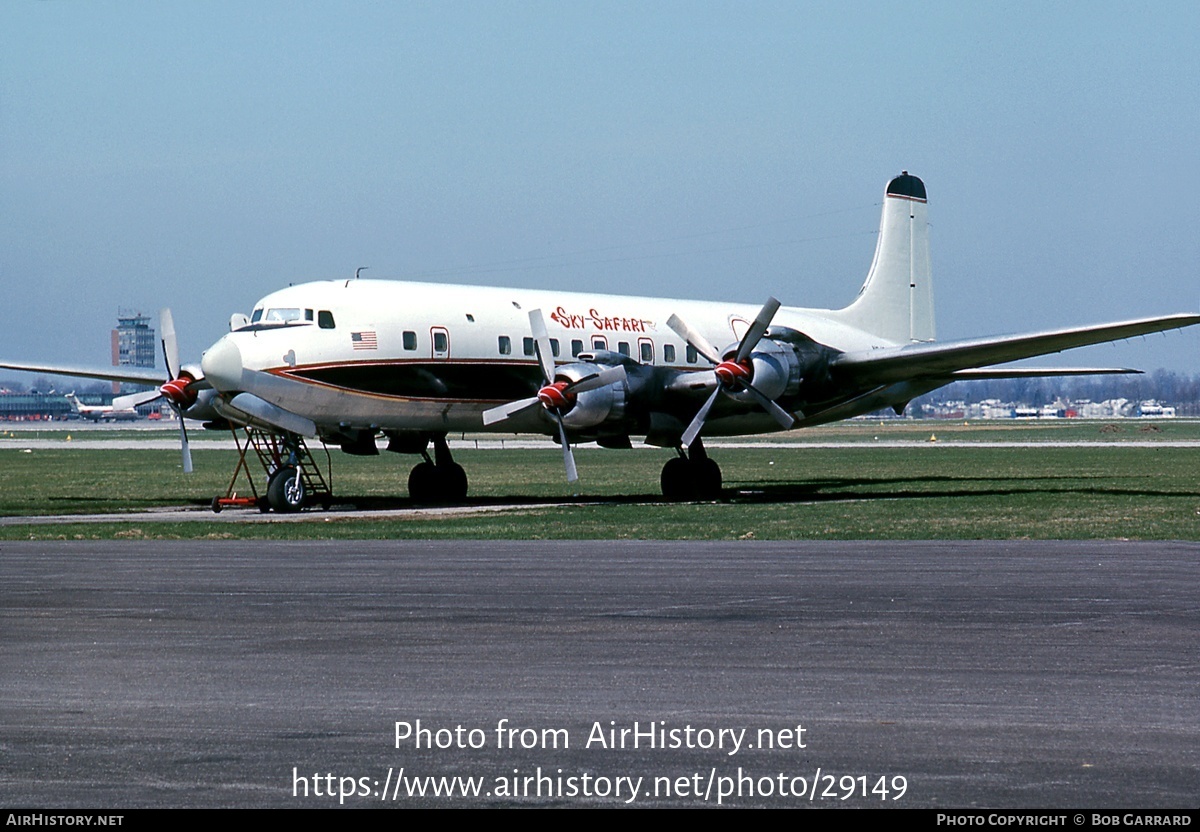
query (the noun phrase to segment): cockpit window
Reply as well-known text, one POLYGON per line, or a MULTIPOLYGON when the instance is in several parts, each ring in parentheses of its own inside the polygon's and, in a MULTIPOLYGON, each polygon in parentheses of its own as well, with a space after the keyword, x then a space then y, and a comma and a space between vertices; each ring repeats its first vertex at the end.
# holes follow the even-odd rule
POLYGON ((257 323, 261 320, 264 310, 261 308, 257 308, 253 310, 251 321, 252 324, 257 323))
POLYGON ((274 323, 287 323, 302 320, 302 310, 298 308, 272 308, 267 311, 264 322, 269 324, 274 323))

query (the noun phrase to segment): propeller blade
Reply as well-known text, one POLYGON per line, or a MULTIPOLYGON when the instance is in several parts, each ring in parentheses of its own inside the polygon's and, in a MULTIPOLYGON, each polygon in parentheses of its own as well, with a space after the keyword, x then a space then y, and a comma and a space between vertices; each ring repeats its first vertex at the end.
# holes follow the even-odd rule
POLYGON ((112 406, 114 410, 129 410, 150 402, 162 397, 162 393, 158 390, 152 390, 138 393, 130 394, 114 398, 112 402, 112 406))
POLYGON ((191 474, 193 470, 192 460, 188 438, 184 418, 177 408, 176 412, 179 416, 179 420, 181 444, 182 466, 185 474, 191 474))
POLYGON ((666 324, 681 337, 701 355, 714 365, 721 364, 721 358, 719 352, 698 332, 676 315, 672 314, 666 324))
POLYGON ((532 333, 537 348, 539 363, 546 383, 553 383, 555 376, 555 365, 552 347, 542 313, 540 309, 530 310, 529 316, 532 333))
POLYGON ((537 396, 508 403, 484 411, 482 415, 484 425, 490 425, 507 419, 517 413, 532 407, 540 403, 537 396))
MULTIPOLYGON (((165 307, 160 310, 160 328, 162 333, 161 340, 168 378, 168 382, 178 378, 180 367, 178 356, 178 343, 171 310, 165 307)), ((179 420, 182 464, 184 473, 189 474, 193 472, 192 458, 182 408, 172 401, 172 406, 179 420)))
POLYGON ((178 358, 178 344, 172 315, 169 308, 162 308, 160 312, 160 328, 162 333, 161 340, 166 368, 169 380, 177 378, 180 366, 178 358))
POLYGON ((578 481, 578 474, 572 450, 566 434, 564 422, 560 414, 555 413, 555 417, 558 425, 560 440, 563 448, 564 466, 566 470, 567 482, 572 483, 578 481))
POLYGON ((563 390, 564 394, 576 394, 600 388, 616 382, 623 381, 627 378, 626 370, 621 366, 604 368, 597 374, 583 378, 568 385, 563 390))
POLYGON ((744 362, 750 355, 768 329, 773 318, 781 305, 780 301, 770 296, 743 337, 734 360, 739 363, 744 362))
POLYGON ((795 422, 793 415, 751 385, 749 384, 742 384, 745 388, 768 413, 784 428, 790 428, 795 422))
POLYGON ((704 425, 707 415, 722 392, 722 388, 718 386, 704 403, 691 423, 682 435, 682 443, 689 447, 700 433, 704 425))

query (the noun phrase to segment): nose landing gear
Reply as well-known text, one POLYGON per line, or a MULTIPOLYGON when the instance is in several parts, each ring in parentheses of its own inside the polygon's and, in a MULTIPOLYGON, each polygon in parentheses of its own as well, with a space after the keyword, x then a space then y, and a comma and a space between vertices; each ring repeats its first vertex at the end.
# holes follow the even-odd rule
POLYGON ((224 497, 215 497, 211 503, 212 511, 218 512, 227 507, 258 506, 261 511, 274 510, 281 513, 297 512, 308 506, 319 505, 328 510, 332 502, 332 494, 327 480, 322 474, 302 437, 294 434, 280 435, 249 426, 231 429, 239 452, 238 462, 224 497), (252 449, 268 479, 265 494, 260 494, 247 459, 252 449), (252 497, 238 497, 236 490, 238 479, 243 472, 249 484, 252 497), (244 443, 239 435, 239 429, 245 436, 244 443))

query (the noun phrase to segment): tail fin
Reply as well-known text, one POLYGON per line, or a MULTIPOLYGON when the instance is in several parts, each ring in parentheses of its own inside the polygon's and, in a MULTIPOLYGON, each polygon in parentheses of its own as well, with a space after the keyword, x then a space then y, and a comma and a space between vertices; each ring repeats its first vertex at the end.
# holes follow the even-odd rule
POLYGON ((81 414, 82 412, 79 400, 73 392, 65 395, 66 400, 67 400, 76 414, 81 414))
POLYGON ((879 236, 873 262, 858 297, 839 314, 846 323, 897 343, 935 341, 932 281, 929 251, 926 190, 923 181, 905 171, 888 183, 885 193, 879 236))

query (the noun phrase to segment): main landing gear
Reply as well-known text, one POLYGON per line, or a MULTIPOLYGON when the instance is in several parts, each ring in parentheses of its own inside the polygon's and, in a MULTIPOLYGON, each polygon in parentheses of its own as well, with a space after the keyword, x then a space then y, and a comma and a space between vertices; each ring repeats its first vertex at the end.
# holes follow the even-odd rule
POLYGON ((721 498, 722 476, 718 464, 707 455, 699 436, 691 444, 686 452, 681 447, 677 447, 678 456, 671 459, 663 466, 661 477, 661 486, 664 497, 669 501, 714 500, 721 498))
POLYGON ((408 482, 410 498, 416 503, 450 503, 459 502, 466 498, 468 487, 468 478, 462 466, 454 462, 447 444, 445 435, 433 435, 434 455, 431 460, 426 447, 419 452, 424 459, 412 469, 408 482))

